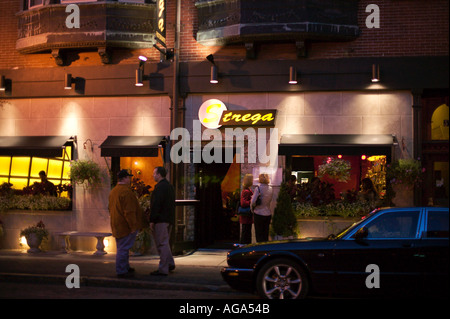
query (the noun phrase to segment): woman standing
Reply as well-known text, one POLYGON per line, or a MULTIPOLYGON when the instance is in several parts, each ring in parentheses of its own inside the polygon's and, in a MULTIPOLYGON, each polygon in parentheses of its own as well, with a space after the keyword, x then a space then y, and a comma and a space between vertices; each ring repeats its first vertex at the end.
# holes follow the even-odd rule
POLYGON ((247 208, 249 214, 239 214, 239 221, 241 225, 241 231, 240 244, 251 244, 251 233, 253 221, 253 217, 250 208, 251 199, 253 194, 252 190, 250 188, 253 184, 253 174, 246 174, 243 179, 243 189, 241 193, 240 200, 240 205, 244 210, 247 208))
POLYGON ((251 201, 251 207, 253 207, 254 217, 255 230, 256 242, 263 242, 268 241, 270 224, 272 213, 271 214, 270 204, 272 200, 273 192, 272 187, 268 185, 269 183, 269 175, 265 173, 261 173, 259 177, 260 186, 256 188, 251 201), (256 205, 257 200, 260 195, 260 204, 256 205))

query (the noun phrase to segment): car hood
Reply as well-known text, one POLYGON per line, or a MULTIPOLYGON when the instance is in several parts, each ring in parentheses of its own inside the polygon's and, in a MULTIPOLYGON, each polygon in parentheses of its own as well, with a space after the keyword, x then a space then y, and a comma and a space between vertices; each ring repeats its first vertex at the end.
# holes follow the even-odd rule
POLYGON ((331 240, 325 237, 306 237, 308 238, 279 240, 275 241, 265 242, 250 244, 243 246, 241 246, 232 251, 233 252, 238 250, 241 251, 246 250, 250 251, 255 250, 279 250, 285 247, 287 248, 294 245, 296 246, 304 244, 306 245, 310 245, 314 243, 327 242, 331 240))

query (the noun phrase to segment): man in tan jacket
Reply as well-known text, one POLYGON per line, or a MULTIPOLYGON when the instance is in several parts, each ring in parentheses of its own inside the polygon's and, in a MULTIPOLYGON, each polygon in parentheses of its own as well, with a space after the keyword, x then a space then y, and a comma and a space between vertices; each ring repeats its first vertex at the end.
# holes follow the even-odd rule
POLYGON ((110 214, 112 234, 116 239, 117 252, 116 257, 116 273, 119 278, 134 277, 134 269, 129 266, 129 249, 131 249, 134 243, 138 231, 144 227, 144 215, 136 196, 130 187, 131 179, 133 175, 129 174, 127 170, 123 169, 118 174, 118 183, 109 194, 109 203, 108 207, 110 214))

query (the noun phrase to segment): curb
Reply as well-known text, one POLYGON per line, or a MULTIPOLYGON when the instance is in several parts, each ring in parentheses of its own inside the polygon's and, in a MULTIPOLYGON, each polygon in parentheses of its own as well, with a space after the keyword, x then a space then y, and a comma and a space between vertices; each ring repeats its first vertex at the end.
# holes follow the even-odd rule
MULTIPOLYGON (((101 277, 96 277, 80 276, 80 286, 121 288, 146 289, 173 290, 199 291, 208 292, 235 292, 227 285, 213 285, 190 283, 179 283, 159 281, 146 281, 130 279, 125 279, 101 277)), ((67 276, 61 275, 34 274, 14 273, 0 273, 0 282, 40 283, 45 284, 54 284, 65 285, 67 276)))

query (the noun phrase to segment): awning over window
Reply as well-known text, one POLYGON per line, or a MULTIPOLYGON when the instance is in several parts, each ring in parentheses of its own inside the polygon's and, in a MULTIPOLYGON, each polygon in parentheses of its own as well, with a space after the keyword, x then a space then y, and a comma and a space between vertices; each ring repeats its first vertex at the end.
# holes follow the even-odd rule
POLYGON ((159 147, 164 147, 166 141, 164 136, 108 136, 106 140, 100 145, 101 151, 101 156, 106 157, 157 157, 159 147))
POLYGON ((396 143, 395 136, 387 134, 379 135, 367 134, 369 135, 314 135, 292 134, 282 135, 279 147, 279 155, 364 155, 384 155, 391 156, 392 146, 396 143))
POLYGON ((62 151, 65 145, 72 139, 67 136, 0 136, 0 156, 24 156, 47 157, 60 157, 63 155, 62 151))

